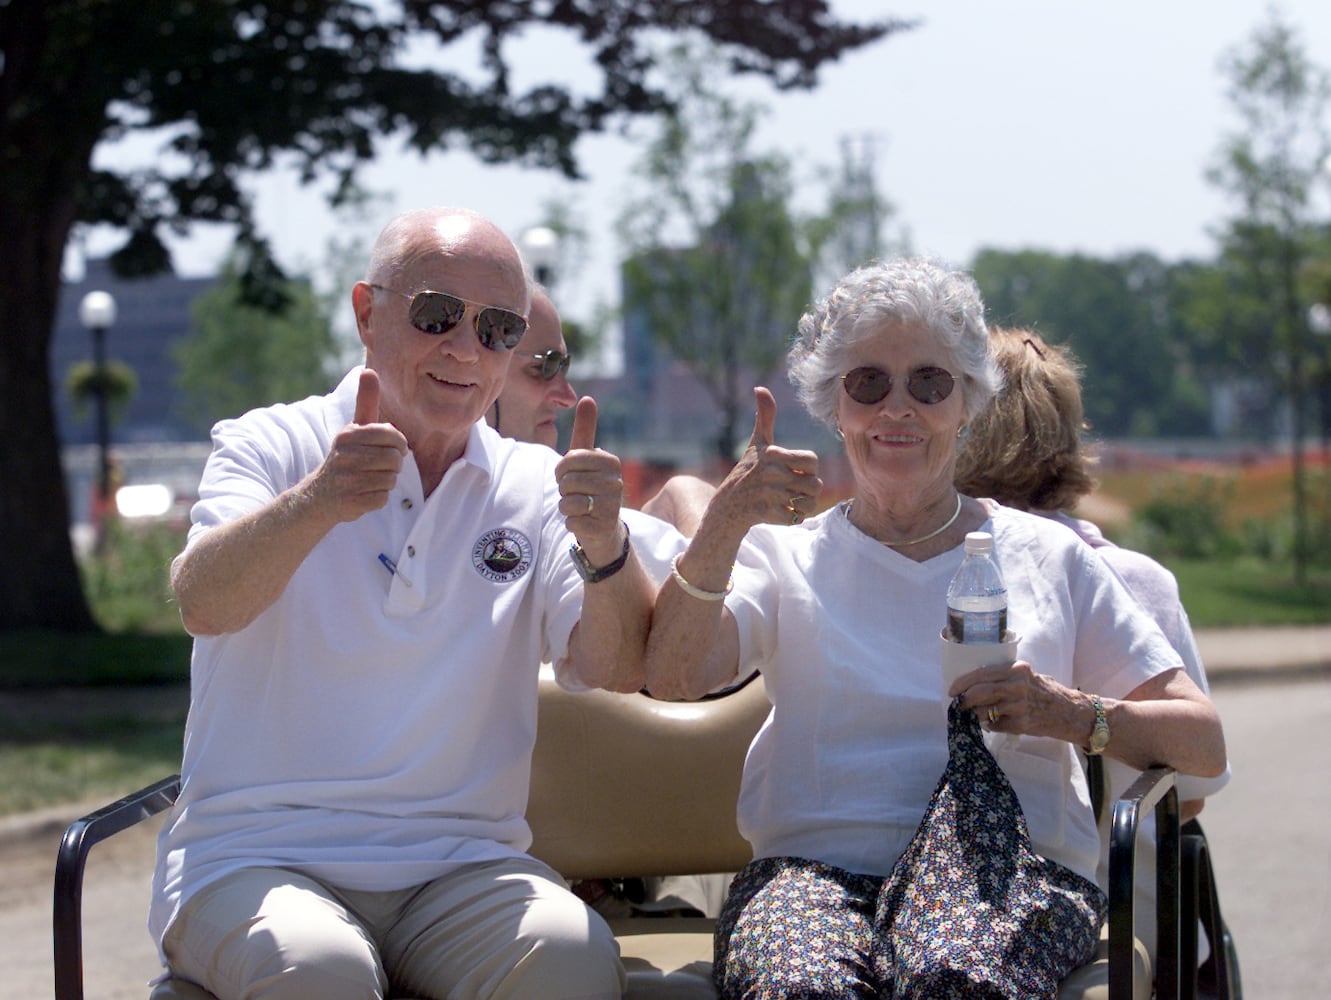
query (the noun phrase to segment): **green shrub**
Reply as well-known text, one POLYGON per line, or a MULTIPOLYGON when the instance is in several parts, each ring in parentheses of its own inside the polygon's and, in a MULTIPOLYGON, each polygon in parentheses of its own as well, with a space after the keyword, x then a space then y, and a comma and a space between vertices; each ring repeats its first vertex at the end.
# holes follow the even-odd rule
POLYGON ((1244 549, 1243 541, 1225 526, 1225 512, 1232 497, 1233 485, 1209 477, 1193 481, 1172 480, 1156 491, 1154 496, 1135 511, 1132 525, 1123 534, 1122 543, 1158 558, 1221 559, 1237 557, 1244 549))
POLYGON ((99 625, 111 632, 175 633, 183 630, 172 598, 169 583, 169 563, 184 545, 184 530, 162 522, 143 524, 112 518, 106 522, 106 533, 99 550, 83 558, 80 565, 86 595, 99 625))

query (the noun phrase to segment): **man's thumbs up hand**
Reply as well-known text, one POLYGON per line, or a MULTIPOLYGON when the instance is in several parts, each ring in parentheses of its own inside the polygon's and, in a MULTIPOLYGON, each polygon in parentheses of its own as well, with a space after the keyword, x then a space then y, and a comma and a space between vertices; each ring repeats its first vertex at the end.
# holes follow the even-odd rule
POLYGON ((370 511, 383 508, 395 486, 407 447, 405 436, 390 423, 380 422, 381 387, 377 372, 367 368, 360 373, 352 420, 334 438, 331 449, 319 469, 309 479, 306 488, 311 497, 328 506, 337 521, 351 521, 370 511))
POLYGON ((572 532, 593 566, 598 567, 609 564, 619 557, 624 545, 620 515, 624 492, 621 463, 618 457, 595 446, 598 407, 592 397, 582 397, 577 403, 568 451, 556 466, 556 476, 561 498, 559 506, 572 532))

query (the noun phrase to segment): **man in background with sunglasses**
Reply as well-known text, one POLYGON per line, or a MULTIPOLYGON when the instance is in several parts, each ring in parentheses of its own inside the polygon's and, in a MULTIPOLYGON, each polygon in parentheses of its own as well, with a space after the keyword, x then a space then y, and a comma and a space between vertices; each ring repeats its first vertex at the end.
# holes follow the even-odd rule
POLYGON ((502 435, 555 448, 558 441, 557 417, 560 410, 573 408, 578 399, 567 378, 570 356, 562 334, 560 317, 547 292, 540 286, 533 289, 527 332, 517 348, 502 390, 487 416, 487 421, 502 435))
POLYGON ((435 209, 403 215, 386 226, 351 297, 367 360, 328 395, 265 408, 217 424, 186 547, 171 567, 173 587, 195 644, 180 797, 161 834, 149 922, 170 975, 199 984, 218 997, 351 999, 394 994, 423 998, 614 997, 625 982, 613 936, 552 870, 524 853, 531 839, 524 817, 536 723, 538 665, 545 659, 568 688, 640 689, 642 644, 654 591, 619 515, 623 489, 618 459, 594 447, 596 404, 579 403, 568 454, 502 438, 483 422, 521 353, 530 309, 530 282, 515 246, 491 223, 470 211, 435 209))

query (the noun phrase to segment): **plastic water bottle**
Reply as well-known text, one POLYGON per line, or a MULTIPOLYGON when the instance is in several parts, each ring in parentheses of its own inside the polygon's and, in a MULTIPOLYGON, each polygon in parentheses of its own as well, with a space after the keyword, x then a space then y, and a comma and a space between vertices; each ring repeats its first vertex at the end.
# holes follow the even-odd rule
POLYGON ((965 539, 965 556, 947 591, 947 634, 951 641, 966 644, 989 644, 1001 642, 1006 630, 1007 608, 1007 591, 998 567, 992 558, 993 538, 988 532, 969 532, 965 539))

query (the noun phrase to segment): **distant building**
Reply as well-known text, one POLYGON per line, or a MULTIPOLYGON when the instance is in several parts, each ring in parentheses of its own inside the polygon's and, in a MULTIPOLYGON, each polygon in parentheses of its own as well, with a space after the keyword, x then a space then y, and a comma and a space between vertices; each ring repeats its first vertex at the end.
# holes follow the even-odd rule
POLYGON ((49 363, 58 433, 65 446, 95 442, 95 416, 90 405, 81 416, 65 388, 67 371, 78 362, 92 360, 91 335, 78 318, 79 303, 87 292, 101 289, 115 298, 117 319, 106 335, 106 359, 123 362, 133 370, 138 382, 137 389, 122 413, 114 417, 110 432, 113 443, 180 442, 198 438, 178 410, 177 366, 171 348, 189 332, 192 302, 214 284, 214 278, 183 278, 168 274, 130 281, 113 275, 107 260, 88 260, 83 279, 62 286, 49 363))

